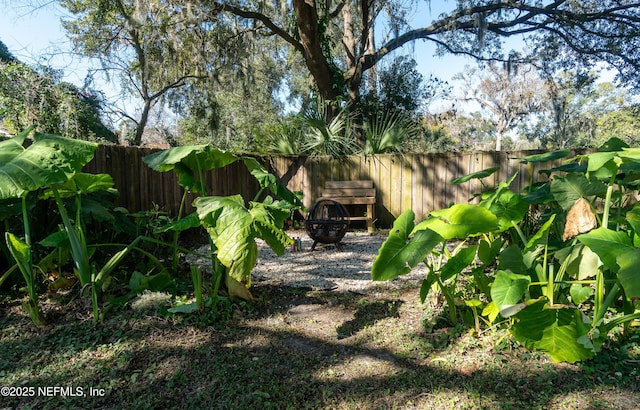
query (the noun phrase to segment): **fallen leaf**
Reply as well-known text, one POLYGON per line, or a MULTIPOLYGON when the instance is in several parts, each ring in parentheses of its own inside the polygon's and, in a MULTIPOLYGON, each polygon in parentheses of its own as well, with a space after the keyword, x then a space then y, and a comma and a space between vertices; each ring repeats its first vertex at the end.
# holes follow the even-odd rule
POLYGON ((579 198, 570 209, 567 215, 563 238, 564 241, 572 238, 580 234, 589 232, 591 230, 597 227, 597 221, 595 216, 588 201, 583 198, 579 198))

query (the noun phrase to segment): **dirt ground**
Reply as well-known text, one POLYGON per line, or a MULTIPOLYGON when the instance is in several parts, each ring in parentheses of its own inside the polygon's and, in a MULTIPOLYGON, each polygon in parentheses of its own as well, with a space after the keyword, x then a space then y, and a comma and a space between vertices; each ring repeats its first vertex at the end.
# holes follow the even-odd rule
POLYGON ((310 253, 310 241, 302 236, 304 252, 288 252, 278 258, 262 245, 251 291, 258 302, 232 304, 229 319, 216 324, 195 322, 197 315, 181 317, 163 315, 163 309, 172 303, 166 294, 143 294, 122 309, 109 313, 99 326, 92 326, 90 306, 77 299, 64 305, 43 299, 42 307, 50 324, 36 329, 16 301, 0 303, 0 386, 63 385, 95 386, 105 389, 105 397, 81 398, 0 398, 0 408, 197 408, 448 409, 453 408, 476 409, 538 408, 549 409, 636 409, 640 398, 640 375, 634 362, 619 363, 605 360, 584 366, 552 363, 543 353, 532 353, 513 343, 505 332, 490 328, 479 335, 462 326, 452 326, 446 319, 445 306, 436 298, 420 304, 418 286, 425 273, 417 271, 399 281, 378 284, 370 280, 370 266, 384 237, 356 232, 344 238, 344 252, 339 252, 329 245, 310 253))

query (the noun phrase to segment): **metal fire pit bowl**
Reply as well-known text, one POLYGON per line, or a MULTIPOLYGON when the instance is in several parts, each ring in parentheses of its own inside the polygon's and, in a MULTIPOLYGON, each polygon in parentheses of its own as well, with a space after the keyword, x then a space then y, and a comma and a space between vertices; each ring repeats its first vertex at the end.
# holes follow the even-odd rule
POLYGON ((342 250, 340 242, 345 235, 349 226, 349 214, 342 204, 336 201, 328 199, 323 199, 316 202, 310 209, 305 221, 305 228, 307 233, 314 241, 311 250, 314 250, 317 243, 330 244, 335 244, 338 250, 342 250))

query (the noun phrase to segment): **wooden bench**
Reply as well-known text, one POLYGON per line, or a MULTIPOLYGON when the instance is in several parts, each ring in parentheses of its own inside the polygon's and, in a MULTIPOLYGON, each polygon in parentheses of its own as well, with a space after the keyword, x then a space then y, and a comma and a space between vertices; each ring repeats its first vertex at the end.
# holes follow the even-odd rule
POLYGON ((373 232, 374 228, 375 215, 376 191, 372 180, 362 180, 360 181, 327 181, 323 190, 321 199, 332 199, 346 206, 351 205, 367 205, 366 214, 361 216, 349 216, 348 220, 366 221, 368 232, 373 232))

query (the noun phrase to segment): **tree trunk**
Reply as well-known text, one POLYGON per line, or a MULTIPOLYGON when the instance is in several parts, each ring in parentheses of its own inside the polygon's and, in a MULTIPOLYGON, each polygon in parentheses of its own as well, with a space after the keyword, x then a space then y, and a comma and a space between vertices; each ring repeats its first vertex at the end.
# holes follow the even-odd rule
POLYGON ((496 135, 496 142, 495 151, 501 151, 502 149, 503 132, 499 130, 496 135))
POLYGON ((353 74, 347 79, 349 103, 355 103, 359 100, 360 94, 359 86, 362 78, 362 71, 358 64, 358 57, 357 42, 354 35, 353 26, 353 17, 350 8, 345 6, 342 10, 343 20, 343 45, 345 49, 346 57, 347 71, 353 74))
POLYGON ((297 25, 301 43, 304 50, 303 55, 307 66, 316 82, 320 96, 326 101, 333 101, 337 99, 340 94, 334 85, 333 72, 329 64, 329 59, 324 55, 321 44, 323 33, 321 33, 318 24, 319 20, 316 7, 314 0, 293 0, 293 4, 296 16, 297 25))
POLYGON ((145 100, 142 112, 140 116, 140 120, 137 124, 135 136, 131 143, 136 146, 140 146, 142 142, 142 137, 148 121, 150 111, 152 107, 153 102, 149 100, 145 100))
MULTIPOLYGON (((368 34, 368 39, 367 46, 365 54, 371 55, 375 54, 375 38, 374 21, 372 17, 370 17, 370 28, 368 34)), ((368 86, 369 92, 377 92, 377 66, 373 65, 369 70, 368 79, 368 86)))

